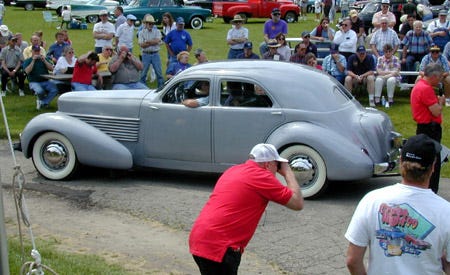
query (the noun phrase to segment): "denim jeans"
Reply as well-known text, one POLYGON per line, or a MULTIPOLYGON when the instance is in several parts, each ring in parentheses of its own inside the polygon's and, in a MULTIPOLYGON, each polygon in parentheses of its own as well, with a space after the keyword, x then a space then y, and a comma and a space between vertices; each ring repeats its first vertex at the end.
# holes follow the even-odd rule
POLYGON ((141 77, 140 81, 145 84, 146 82, 147 75, 150 68, 150 65, 153 66, 155 73, 158 85, 158 87, 160 87, 164 84, 164 80, 162 72, 162 67, 160 55, 157 51, 157 53, 147 54, 149 53, 143 53, 142 56, 143 69, 141 73, 141 77))
POLYGON ((131 83, 119 83, 113 84, 112 89, 115 90, 122 90, 139 89, 149 89, 146 85, 141 82, 135 82, 131 83))
POLYGON ((71 84, 73 91, 93 91, 98 90, 92 85, 79 83, 77 82, 72 82, 71 84))
POLYGON ((58 93, 57 87, 56 87, 55 83, 54 83, 50 81, 44 81, 42 82, 30 82, 29 85, 30 89, 34 91, 36 95, 41 102, 41 103, 45 105, 49 105, 51 101, 58 93))

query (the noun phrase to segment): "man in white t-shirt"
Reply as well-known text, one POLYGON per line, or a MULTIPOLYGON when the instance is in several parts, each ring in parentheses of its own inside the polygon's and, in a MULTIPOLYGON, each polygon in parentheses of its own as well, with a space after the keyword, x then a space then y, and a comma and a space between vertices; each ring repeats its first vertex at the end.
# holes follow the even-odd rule
POLYGON ((112 41, 114 37, 115 33, 115 28, 113 24, 108 21, 108 11, 106 10, 102 10, 99 12, 99 16, 101 21, 95 24, 93 28, 93 34, 95 41, 95 52, 97 53, 101 53, 104 46, 108 46, 112 47, 112 41))
POLYGON ((437 153, 441 150, 441 145, 424 134, 419 134, 408 139, 402 149, 400 168, 402 179, 401 183, 375 190, 367 194, 360 202, 356 209, 345 235, 349 243, 346 263, 351 274, 367 274, 371 275, 386 274, 430 274, 441 275, 443 270, 446 274, 450 274, 450 254, 446 255, 445 251, 450 252, 450 203, 429 189, 429 181, 434 168, 437 153), (369 252, 368 267, 364 267, 364 255, 368 247, 369 252))
POLYGON ((129 51, 132 52, 133 47, 134 31, 135 25, 134 25, 137 19, 134 15, 130 14, 125 18, 128 20, 121 25, 117 28, 115 38, 116 44, 116 48, 119 48, 124 45, 128 47, 129 51))

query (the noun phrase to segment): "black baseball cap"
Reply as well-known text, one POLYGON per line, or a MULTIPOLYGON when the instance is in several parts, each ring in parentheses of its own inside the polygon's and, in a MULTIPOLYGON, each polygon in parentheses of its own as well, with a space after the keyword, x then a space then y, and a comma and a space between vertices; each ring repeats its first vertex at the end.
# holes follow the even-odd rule
POLYGON ((406 161, 419 163, 423 167, 428 167, 433 164, 434 161, 438 152, 440 152, 442 147, 439 143, 424 134, 420 134, 415 136, 410 137, 407 141, 403 146, 402 151, 402 161, 406 161))

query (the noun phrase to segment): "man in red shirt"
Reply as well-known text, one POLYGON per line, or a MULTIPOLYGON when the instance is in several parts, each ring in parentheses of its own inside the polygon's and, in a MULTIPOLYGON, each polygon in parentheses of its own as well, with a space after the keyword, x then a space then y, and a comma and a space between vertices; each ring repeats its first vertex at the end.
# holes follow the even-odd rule
MULTIPOLYGON (((444 71, 441 65, 436 63, 431 63, 425 67, 424 73, 424 77, 418 81, 412 90, 410 98, 411 100, 411 107, 413 119, 417 122, 416 134, 425 134, 440 143, 442 136, 442 130, 441 126, 442 122, 442 110, 445 105, 445 96, 442 95, 436 96, 433 86, 434 87, 440 84, 444 71)), ((438 192, 439 184, 441 160, 440 159, 440 153, 438 153, 437 159, 435 164, 433 173, 430 180, 430 188, 436 193, 438 192)))
MULTIPOLYGON (((212 274, 216 275, 225 274, 237 274, 242 253, 253 235, 260 219, 269 201, 273 201, 294 210, 301 210, 303 206, 303 198, 298 184, 287 160, 280 157, 274 146, 270 144, 258 144, 251 150, 249 158, 245 163, 231 167, 220 177, 211 195, 194 223, 189 239, 190 251, 193 255, 195 261, 199 267, 201 274, 212 274), (287 186, 283 185, 275 176, 277 172, 285 178, 287 186)), ((291 165, 298 166, 307 165, 300 161, 291 165)))
POLYGON ((96 64, 99 60, 98 55, 94 52, 89 52, 83 55, 78 58, 75 64, 71 83, 73 91, 80 91, 97 90, 92 84, 92 79, 93 75, 97 75, 97 82, 101 88, 103 80, 101 76, 97 74, 97 69, 96 64))

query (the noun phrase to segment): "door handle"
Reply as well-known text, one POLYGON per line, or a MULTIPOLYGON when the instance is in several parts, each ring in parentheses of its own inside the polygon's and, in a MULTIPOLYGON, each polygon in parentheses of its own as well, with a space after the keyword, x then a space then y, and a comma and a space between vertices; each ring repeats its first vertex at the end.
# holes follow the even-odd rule
POLYGON ((148 105, 148 106, 150 109, 159 110, 159 108, 153 105, 149 104, 148 105))
POLYGON ((282 115, 282 112, 280 111, 274 111, 270 113, 273 115, 282 115))

